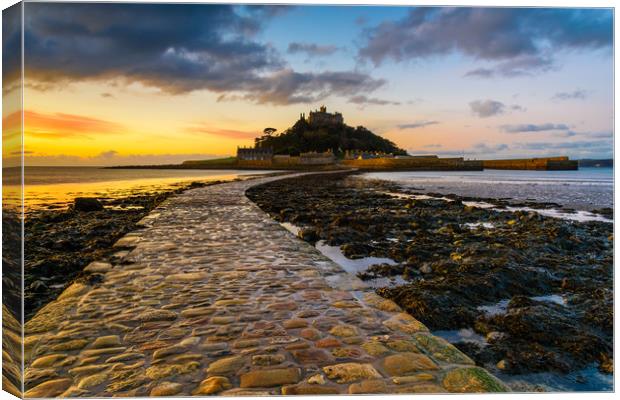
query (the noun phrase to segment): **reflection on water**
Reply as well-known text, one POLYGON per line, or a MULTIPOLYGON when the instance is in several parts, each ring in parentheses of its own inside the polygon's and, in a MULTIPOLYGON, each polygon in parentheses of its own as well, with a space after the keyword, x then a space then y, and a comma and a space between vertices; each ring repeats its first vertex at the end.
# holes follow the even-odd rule
MULTIPOLYGON (((112 199, 122 197, 140 195, 149 195, 167 189, 183 186, 195 181, 231 180, 245 176, 269 173, 275 171, 223 170, 167 170, 133 169, 127 170, 115 169, 64 167, 30 167, 25 169, 24 205, 26 213, 47 209, 63 209, 73 202, 76 197, 96 197, 102 199, 112 199)), ((3 177, 4 187, 3 196, 13 203, 19 196, 19 181, 10 173, 12 169, 3 169, 3 177)))

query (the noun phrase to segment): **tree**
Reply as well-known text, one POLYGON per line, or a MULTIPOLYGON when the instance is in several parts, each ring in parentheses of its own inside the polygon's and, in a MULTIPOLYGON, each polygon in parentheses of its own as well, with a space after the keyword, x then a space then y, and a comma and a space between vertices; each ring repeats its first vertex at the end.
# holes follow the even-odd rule
POLYGON ((264 129, 263 132, 266 136, 271 137, 277 130, 277 129, 269 127, 268 127, 264 129))

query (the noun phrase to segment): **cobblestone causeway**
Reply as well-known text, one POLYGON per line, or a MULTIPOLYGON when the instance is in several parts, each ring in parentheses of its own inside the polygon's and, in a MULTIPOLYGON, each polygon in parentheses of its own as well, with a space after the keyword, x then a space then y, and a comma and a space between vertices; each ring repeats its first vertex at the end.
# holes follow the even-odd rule
POLYGON ((471 392, 509 390, 504 385, 447 342, 428 333, 428 328, 390 301, 377 296, 357 278, 345 272, 310 245, 294 237, 244 196, 247 187, 279 178, 271 177, 222 184, 191 190, 166 201, 141 222, 143 228, 119 239, 117 264, 93 263, 86 268, 91 274, 88 283, 74 283, 26 324, 25 352, 25 397, 119 396, 254 395, 471 392))

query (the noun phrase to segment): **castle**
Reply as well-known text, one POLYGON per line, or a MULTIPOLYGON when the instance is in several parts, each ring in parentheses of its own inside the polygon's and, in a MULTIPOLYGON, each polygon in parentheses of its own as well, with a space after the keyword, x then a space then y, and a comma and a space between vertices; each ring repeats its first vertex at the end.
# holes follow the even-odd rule
MULTIPOLYGON (((307 119, 308 124, 312 127, 319 127, 336 125, 344 123, 343 117, 341 113, 337 112, 332 114, 327 112, 327 108, 323 104, 318 111, 310 111, 309 115, 307 119)), ((306 119, 305 114, 301 113, 301 119, 306 119)))

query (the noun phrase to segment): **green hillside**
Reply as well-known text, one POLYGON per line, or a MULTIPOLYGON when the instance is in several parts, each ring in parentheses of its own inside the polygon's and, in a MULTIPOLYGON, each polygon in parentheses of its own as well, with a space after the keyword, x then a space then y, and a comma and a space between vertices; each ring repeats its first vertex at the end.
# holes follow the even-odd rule
POLYGON ((375 134, 364 127, 360 126, 354 128, 343 123, 320 126, 321 127, 312 126, 304 119, 300 118, 292 127, 279 134, 272 134, 267 128, 265 135, 255 139, 256 148, 272 148, 275 154, 285 154, 296 155, 302 152, 316 151, 321 152, 331 149, 336 154, 342 154, 347 150, 370 151, 375 152, 392 153, 396 155, 406 155, 406 151, 397 147, 394 143, 375 134))

